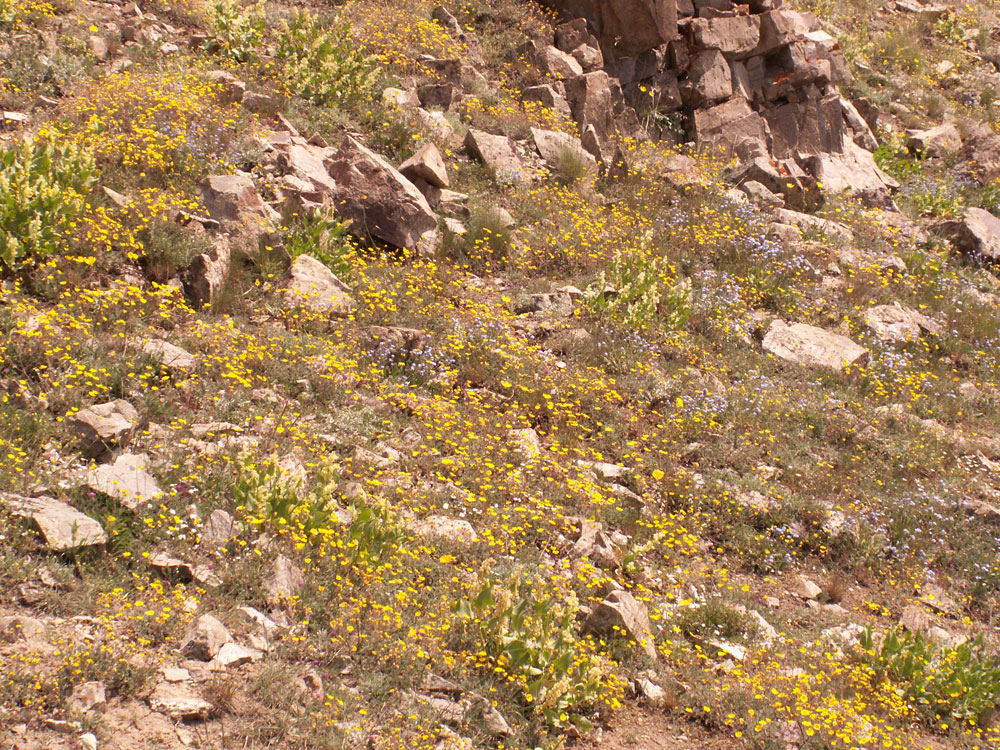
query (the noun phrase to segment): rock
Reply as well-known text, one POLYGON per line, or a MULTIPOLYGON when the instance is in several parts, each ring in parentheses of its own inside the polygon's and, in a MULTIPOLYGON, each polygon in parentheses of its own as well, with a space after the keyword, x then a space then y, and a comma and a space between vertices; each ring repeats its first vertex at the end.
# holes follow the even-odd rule
POLYGON ((421 105, 428 109, 439 108, 446 111, 452 111, 462 91, 451 83, 435 83, 422 86, 417 91, 421 105))
POLYGON ((101 711, 107 706, 105 687, 103 683, 98 681, 90 681, 74 687, 68 700, 69 706, 80 713, 84 713, 92 710, 101 711))
POLYGON ((556 79, 566 79, 575 77, 583 74, 583 67, 573 56, 550 45, 539 50, 536 56, 538 65, 542 72, 556 79))
POLYGON ((203 523, 200 538, 201 546, 218 546, 225 545, 239 533, 237 525, 231 514, 221 509, 215 509, 203 523))
POLYGON ((162 553, 158 553, 150 556, 147 560, 148 565, 168 580, 184 583, 195 581, 209 588, 217 588, 222 585, 223 581, 211 571, 210 567, 202 565, 194 565, 183 560, 162 553))
POLYGON ((805 209, 819 204, 822 199, 816 180, 805 172, 794 160, 774 161, 765 157, 756 157, 741 167, 735 175, 736 182, 758 181, 774 194, 782 196, 789 206, 799 209, 805 209))
POLYGON ((761 206, 767 207, 782 208, 785 206, 785 201, 781 196, 774 193, 761 183, 754 180, 750 180, 740 184, 739 189, 744 192, 751 201, 761 206))
POLYGON ((864 319, 866 324, 875 334, 879 339, 889 342, 902 342, 918 340, 923 333, 939 336, 944 334, 944 328, 939 323, 911 308, 896 303, 892 305, 882 305, 871 308, 865 312, 864 319))
POLYGON ((521 454, 525 459, 531 460, 536 458, 541 455, 542 449, 542 445, 538 433, 532 428, 510 429, 507 436, 517 452, 521 454))
POLYGON ((925 587, 920 601, 943 614, 952 615, 958 611, 958 606, 945 590, 939 586, 931 584, 925 587))
POLYGON ((718 50, 709 49, 702 52, 694 58, 689 68, 686 80, 680 87, 681 95, 686 105, 699 106, 714 104, 729 98, 733 93, 733 72, 723 53, 718 50))
POLYGON ((283 555, 278 555, 271 566, 265 586, 269 601, 275 603, 290 599, 297 599, 301 590, 305 583, 304 573, 289 559, 283 555))
POLYGON ((597 461, 578 460, 577 464, 594 472, 599 479, 610 482, 618 482, 624 480, 632 474, 632 471, 627 467, 621 465, 597 461))
POLYGON ((579 125, 582 132, 592 125, 597 136, 602 140, 606 139, 615 132, 615 110, 612 80, 605 71, 595 71, 566 81, 566 95, 570 105, 573 117, 579 125))
POLYGON ((151 710, 165 714, 175 720, 207 719, 212 711, 212 705, 202 698, 189 687, 182 684, 173 684, 164 682, 157 685, 149 699, 151 710))
POLYGON ((575 60, 579 63, 583 72, 593 72, 604 68, 604 58, 599 48, 586 44, 581 44, 570 53, 575 60))
POLYGON ((483 162, 494 174, 497 180, 503 182, 522 182, 526 180, 528 175, 524 164, 520 156, 516 152, 510 139, 504 135, 493 135, 484 131, 470 128, 464 142, 465 147, 470 156, 483 162))
POLYGON ((328 267, 309 255, 299 255, 290 267, 290 277, 284 290, 285 303, 291 306, 305 306, 316 312, 336 317, 347 316, 354 311, 355 305, 350 288, 338 279, 328 267))
POLYGON ((416 91, 406 91, 396 88, 385 88, 382 94, 383 100, 404 109, 410 109, 420 107, 420 101, 416 91))
POLYGON ((961 219, 942 223, 942 229, 959 252, 995 271, 1000 271, 1000 219, 982 208, 967 208, 961 219))
POLYGON ((107 535, 99 522, 77 510, 67 503, 48 497, 29 498, 11 494, 0 493, 0 502, 14 515, 29 518, 37 526, 49 549, 53 551, 66 551, 88 546, 103 545, 108 541, 107 535))
POLYGON ((338 215, 352 222, 353 231, 362 236, 371 236, 396 248, 416 249, 422 252, 433 251, 437 233, 437 219, 424 197, 414 185, 380 156, 369 150, 349 135, 327 165, 330 176, 338 185, 332 196, 332 202, 338 215))
POLYGON ((838 241, 844 243, 850 243, 854 238, 854 234, 850 227, 838 222, 783 208, 779 208, 773 214, 776 221, 783 224, 797 227, 804 233, 808 232, 820 235, 824 239, 828 241, 838 241))
POLYGON ((166 667, 161 670, 163 677, 166 682, 173 683, 186 682, 191 680, 191 674, 188 669, 173 667, 166 667))
POLYGON ((801 598, 807 600, 815 600, 822 594, 822 590, 819 586, 809 579, 801 575, 797 575, 793 581, 793 585, 794 593, 801 598))
POLYGON ((869 352, 846 337, 808 325, 799 323, 788 324, 780 320, 775 320, 769 327, 763 341, 763 351, 781 359, 808 367, 831 369, 841 373, 847 366, 865 365, 869 359, 869 352))
POLYGON ((183 276, 183 282, 185 291, 196 307, 210 306, 227 279, 230 269, 231 253, 228 241, 222 240, 214 243, 211 252, 199 254, 185 270, 183 276))
POLYGON ((205 78, 217 86, 221 94, 221 102, 225 104, 241 102, 246 92, 246 84, 228 71, 220 70, 215 70, 206 72, 205 78))
POLYGON ((658 659, 651 626, 646 605, 638 600, 628 591, 618 590, 613 592, 603 601, 595 607, 586 622, 587 629, 593 632, 603 634, 612 634, 617 627, 629 633, 642 648, 647 657, 653 660, 658 659))
POLYGON ((416 152, 413 156, 400 166, 399 171, 410 180, 421 179, 438 188, 448 188, 450 184, 446 166, 437 148, 433 143, 429 143, 416 152))
POLYGON ((470 544, 478 541, 478 537, 473 526, 467 520, 455 519, 441 515, 432 515, 422 519, 408 523, 407 528, 412 532, 421 536, 440 538, 451 542, 463 544, 470 544))
POLYGON ((962 138, 956 126, 952 123, 946 123, 927 130, 913 130, 907 131, 906 144, 909 150, 920 156, 927 158, 935 158, 958 152, 962 147, 962 138))
POLYGON ((107 60, 109 55, 109 48, 107 42, 103 37, 96 35, 92 35, 87 39, 87 44, 90 51, 99 62, 103 62, 107 60))
POLYGON ((258 660, 263 657, 263 652, 256 649, 247 648, 234 642, 228 642, 223 645, 209 666, 224 669, 234 668, 248 664, 258 660))
POLYGON ((46 632, 46 626, 41 620, 21 615, 0 617, 0 638, 7 642, 15 642, 20 640, 33 641, 44 639, 46 632))
POLYGON ((558 92, 551 85, 546 84, 525 88, 521 93, 522 100, 526 102, 538 102, 548 109, 562 116, 568 120, 572 118, 572 113, 569 105, 564 95, 558 92))
POLYGON ((260 220, 268 217, 268 213, 251 177, 242 173, 223 175, 206 176, 198 185, 198 192, 211 217, 223 224, 237 222, 260 220))
POLYGON ((85 477, 86 484, 93 489, 115 499, 128 509, 135 511, 164 494, 157 485, 154 477, 145 470, 149 463, 148 455, 125 453, 118 457, 113 464, 104 464, 88 472, 85 477))
POLYGON ((676 0, 544 0, 545 4, 574 18, 584 17, 593 29, 599 29, 601 46, 612 53, 615 58, 632 57, 653 49, 678 37, 676 0))
POLYGON ((668 694, 663 688, 646 677, 640 677, 636 680, 635 687, 636 693, 644 698, 653 705, 664 705, 668 700, 668 694))
POLYGON ((98 750, 98 741, 96 735, 90 731, 79 736, 78 740, 84 750, 98 750))
POLYGON ((908 631, 915 634, 927 635, 934 626, 934 622, 930 615, 921 607, 917 605, 911 605, 904 608, 899 623, 908 631))
POLYGON ((79 411, 67 419, 69 427, 80 442, 83 453, 92 458, 98 458, 112 449, 126 446, 131 439, 139 419, 138 411, 126 401, 119 399, 114 401, 96 405, 79 411))
POLYGON ((195 357, 185 350, 162 339, 153 339, 142 342, 142 351, 160 360, 163 366, 172 370, 193 371, 197 365, 195 357))
POLYGON ((566 166, 567 160, 575 160, 584 165, 588 173, 597 174, 597 160, 583 148, 580 140, 568 134, 558 131, 545 130, 532 127, 531 131, 534 142, 539 152, 550 168, 558 171, 566 166))
POLYGON ((768 123, 750 105, 747 101, 741 98, 734 98, 711 107, 695 110, 693 114, 693 135, 698 144, 706 148, 722 148, 743 158, 756 158, 767 151, 768 123))
POLYGON ((224 625, 212 615, 206 614, 198 618, 186 635, 180 646, 181 650, 187 657, 207 662, 212 660, 219 652, 223 645, 232 641, 232 637, 224 625))
POLYGON ((575 523, 577 531, 573 549, 577 555, 588 558, 599 568, 610 570, 614 570, 620 567, 623 561, 623 554, 619 548, 604 531, 601 523, 582 519, 578 519, 575 523))

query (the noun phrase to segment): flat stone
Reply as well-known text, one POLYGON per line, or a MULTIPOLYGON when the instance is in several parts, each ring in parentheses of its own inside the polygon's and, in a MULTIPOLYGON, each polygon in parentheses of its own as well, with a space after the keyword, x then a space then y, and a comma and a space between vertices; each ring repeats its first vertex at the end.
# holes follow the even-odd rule
POLYGON ((822 589, 812 581, 804 576, 798 574, 793 581, 793 589, 795 594, 801 598, 807 600, 816 600, 822 593, 822 589))
POLYGON ((77 510, 71 505, 49 497, 30 498, 16 495, 0 493, 0 501, 15 515, 28 518, 36 525, 50 550, 57 551, 66 551, 88 546, 107 544, 108 539, 107 535, 99 522, 77 510))
POLYGON ((159 359, 166 368, 173 370, 191 371, 197 367, 197 361, 195 357, 184 349, 162 339, 153 339, 142 342, 142 351, 159 359))
POLYGON ((468 521, 441 515, 432 515, 422 519, 410 522, 406 527, 416 535, 439 538, 458 543, 469 544, 476 542, 478 537, 473 526, 468 521))
POLYGON ((207 719, 212 710, 212 705, 195 692, 192 688, 182 684, 173 684, 165 682, 157 685, 149 699, 151 710, 168 715, 171 719, 179 720, 207 719))
POLYGON ((769 327, 763 341, 763 348, 765 352, 784 360, 812 368, 823 368, 841 372, 848 366, 866 365, 870 356, 868 350, 862 347, 845 337, 819 328, 799 323, 788 324, 780 320, 774 320, 769 327))
POLYGON ((149 463, 148 455, 125 453, 118 457, 113 464, 104 464, 86 473, 85 480, 86 484, 93 489, 115 499, 125 507, 135 511, 160 497, 164 494, 157 484, 153 476, 144 469, 149 463))
POLYGON ((226 669, 239 667, 261 659, 264 654, 259 650, 245 647, 233 642, 230 642, 223 645, 209 666, 212 667, 226 669))

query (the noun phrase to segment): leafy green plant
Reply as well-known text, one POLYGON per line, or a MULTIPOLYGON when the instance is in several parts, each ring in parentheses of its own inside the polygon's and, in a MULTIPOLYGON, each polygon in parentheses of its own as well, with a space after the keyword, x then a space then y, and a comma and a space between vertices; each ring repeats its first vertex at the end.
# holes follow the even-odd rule
POLYGON ((351 556, 353 569, 363 565, 370 569, 376 568, 390 558, 400 547, 405 537, 402 526, 385 501, 376 501, 369 503, 355 503, 352 507, 354 518, 348 532, 348 546, 351 556))
POLYGON ((267 24, 265 5, 262 0, 253 6, 243 10, 237 0, 219 0, 208 9, 208 23, 219 53, 239 63, 255 62, 258 58, 258 50, 262 44, 267 24))
POLYGON ((641 331, 656 327, 669 331, 678 331, 686 325, 691 312, 691 285, 688 279, 671 279, 672 269, 664 258, 649 258, 645 250, 652 237, 648 234, 641 240, 638 252, 625 253, 617 250, 606 272, 602 270, 595 284, 597 293, 590 301, 591 310, 599 317, 605 316, 630 329, 641 331))
POLYGON ((349 223, 337 218, 329 211, 318 211, 303 217, 301 224, 286 232, 284 245, 290 259, 293 260, 301 255, 309 255, 323 263, 339 278, 349 283, 353 266, 352 255, 355 248, 350 238, 349 223))
POLYGON ((523 575, 515 574, 506 583, 484 582, 473 600, 460 599, 453 607, 454 611, 472 627, 476 635, 477 647, 485 650, 501 673, 505 673, 522 688, 525 700, 549 726, 558 729, 573 725, 585 732, 593 727, 583 714, 596 705, 607 687, 610 663, 587 650, 583 641, 577 635, 575 626, 577 602, 573 593, 563 600, 541 593, 523 575))
POLYGON ((57 253, 68 232, 86 209, 86 196, 98 179, 92 151, 73 146, 34 141, 15 145, 0 153, 0 264, 9 271, 17 271, 26 259, 41 259, 57 253))
POLYGON ((906 147, 904 134, 896 134, 887 142, 880 145, 874 153, 876 164, 884 171, 897 180, 904 181, 909 177, 919 172, 921 167, 921 162, 919 158, 911 155, 906 147))
POLYGON ((298 532, 310 537, 335 524, 333 494, 329 489, 330 481, 318 482, 323 486, 310 494, 305 491, 301 480, 286 473, 278 461, 270 459, 257 463, 247 456, 240 463, 236 480, 230 489, 231 498, 246 514, 249 521, 257 526, 269 525, 279 532, 298 532))
POLYGON ((914 206, 920 216, 929 216, 943 218, 954 218, 960 216, 965 208, 965 201, 961 194, 945 185, 940 185, 932 189, 915 191, 912 197, 914 206))
POLYGON ((324 27, 318 16, 307 11, 295 11, 290 20, 280 20, 277 29, 277 46, 275 54, 282 74, 296 95, 315 103, 326 105, 333 104, 348 105, 371 97, 379 72, 371 57, 363 53, 353 37, 350 24, 337 19, 328 27, 324 27))
POLYGON ((870 628, 865 630, 860 639, 862 657, 875 671, 878 680, 887 679, 896 685, 897 693, 918 706, 928 717, 949 716, 961 722, 976 722, 985 714, 1000 705, 1000 660, 986 648, 982 636, 955 647, 935 644, 921 635, 897 627, 887 632, 878 643, 870 628))

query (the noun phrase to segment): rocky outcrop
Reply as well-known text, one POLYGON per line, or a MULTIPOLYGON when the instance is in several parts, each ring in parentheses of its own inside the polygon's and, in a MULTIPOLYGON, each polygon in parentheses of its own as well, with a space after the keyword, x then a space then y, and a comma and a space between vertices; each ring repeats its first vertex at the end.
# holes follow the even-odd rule
POLYGON ((976 262, 984 265, 995 271, 1000 270, 1000 219, 984 209, 978 208, 968 208, 960 219, 944 222, 940 227, 958 251, 976 262))
MULTIPOLYGON (((897 184, 876 166, 871 151, 876 145, 869 126, 853 105, 842 98, 836 87, 852 82, 849 67, 836 39, 821 29, 814 15, 782 7, 780 2, 738 4, 729 0, 695 3, 670 0, 546 0, 567 21, 556 28, 556 46, 579 59, 588 45, 599 45, 605 70, 590 70, 574 77, 561 71, 567 101, 582 132, 590 124, 603 141, 617 132, 630 134, 638 124, 635 112, 684 115, 688 140, 750 161, 759 157, 781 164, 793 163, 829 194, 849 190, 863 194, 871 203, 887 205, 897 184)), ((803 203, 793 196, 788 204, 803 207, 803 203)), ((786 193, 762 181, 772 192, 786 193)))

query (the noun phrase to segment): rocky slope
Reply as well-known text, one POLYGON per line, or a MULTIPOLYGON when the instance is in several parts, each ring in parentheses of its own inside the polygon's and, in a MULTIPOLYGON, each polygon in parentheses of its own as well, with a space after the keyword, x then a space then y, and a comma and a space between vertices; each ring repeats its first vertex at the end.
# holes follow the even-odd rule
POLYGON ((997 385, 1000 224, 995 13, 990 2, 971 9, 910 1, 842 4, 668 0, 400 2, 391 14, 373 0, 324 5, 0 1, 0 449, 0 727, 5 747, 248 747, 359 748, 987 748, 1000 744, 1000 662, 994 618, 1000 590, 1000 390, 997 385))

